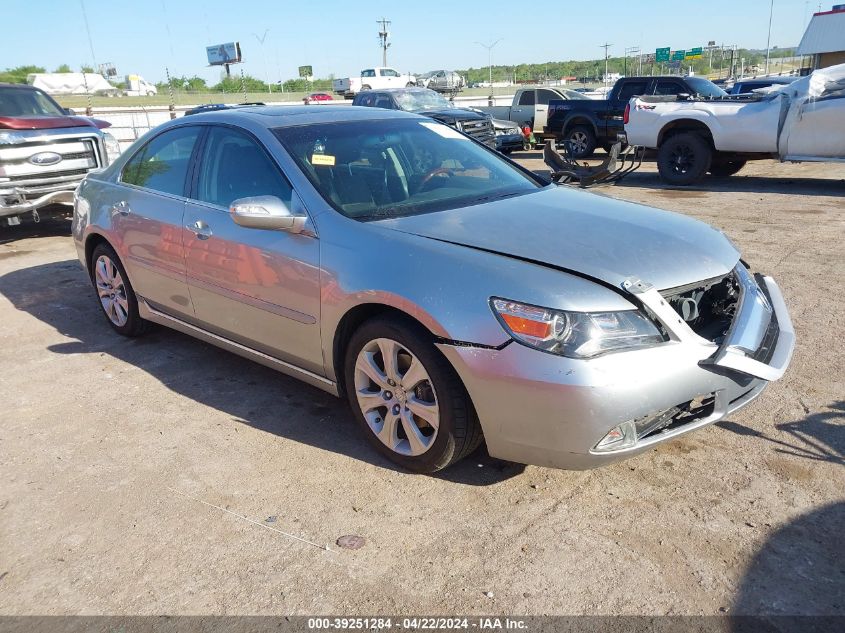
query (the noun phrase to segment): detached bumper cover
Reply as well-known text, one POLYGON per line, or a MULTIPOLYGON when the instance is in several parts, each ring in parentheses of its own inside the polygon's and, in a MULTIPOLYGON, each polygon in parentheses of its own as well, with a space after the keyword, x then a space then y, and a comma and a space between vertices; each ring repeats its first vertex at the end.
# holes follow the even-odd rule
POLYGON ((39 188, 37 190, 14 188, 8 189, 0 188, 0 217, 14 216, 39 209, 47 205, 60 203, 72 205, 74 192, 79 183, 73 182, 39 188))
POLYGON ((500 349, 461 347, 444 344, 438 346, 464 381, 478 413, 490 454, 510 461, 570 469, 588 469, 624 459, 670 439, 718 421, 758 397, 770 381, 782 377, 791 357, 796 337, 780 290, 771 278, 762 278, 765 300, 759 299, 756 283, 745 285, 732 329, 721 346, 696 335, 655 289, 635 281, 628 289, 656 315, 670 333, 670 341, 648 349, 608 354, 589 360, 570 359, 532 349, 514 341, 500 349), (625 422, 645 418, 703 398, 710 402, 702 414, 643 437, 629 448, 600 452, 593 449, 610 430, 625 422), (760 355, 773 319, 779 329, 763 362, 760 355), (749 351, 739 347, 757 340, 760 348, 749 351))

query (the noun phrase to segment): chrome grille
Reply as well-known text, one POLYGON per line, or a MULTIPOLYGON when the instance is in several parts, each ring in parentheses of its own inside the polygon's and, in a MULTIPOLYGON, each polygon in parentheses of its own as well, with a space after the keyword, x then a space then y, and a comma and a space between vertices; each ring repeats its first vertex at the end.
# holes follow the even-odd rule
POLYGON ((89 134, 73 136, 68 138, 52 138, 48 136, 28 142, 0 147, 0 187, 6 184, 22 189, 35 188, 48 184, 56 184, 64 182, 73 183, 80 181, 88 172, 101 166, 103 163, 98 154, 98 145, 96 136, 89 134), (33 164, 30 159, 40 153, 53 153, 62 157, 58 162, 48 165, 33 164))
POLYGON ((461 128, 464 133, 476 140, 491 147, 495 147, 495 137, 493 125, 490 120, 485 119, 470 121, 461 121, 461 128))

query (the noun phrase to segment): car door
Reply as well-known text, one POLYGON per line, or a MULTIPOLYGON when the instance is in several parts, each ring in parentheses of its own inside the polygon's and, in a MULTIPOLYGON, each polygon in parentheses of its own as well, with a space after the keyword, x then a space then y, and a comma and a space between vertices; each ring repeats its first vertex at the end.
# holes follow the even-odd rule
POLYGON ((193 310, 186 282, 185 256, 182 238, 182 228, 188 182, 189 168, 202 128, 194 124, 169 129, 156 136, 137 151, 124 167, 120 176, 121 187, 116 188, 111 202, 112 214, 112 231, 115 243, 136 293, 148 301, 154 308, 179 316, 193 316, 193 310))
POLYGON ((545 89, 536 89, 536 102, 534 112, 534 125, 533 129, 535 133, 542 133, 548 121, 548 105, 551 100, 560 100, 566 98, 551 90, 545 89))
POLYGON ((222 125, 209 127, 200 150, 191 198, 186 205, 184 234, 188 285, 198 321, 201 326, 221 336, 320 374, 324 373, 319 326, 319 242, 309 221, 309 230, 301 234, 243 227, 233 221, 228 210, 234 200, 246 197, 269 195, 278 197, 295 212, 303 207, 291 186, 266 149, 250 134, 240 129, 222 125))
POLYGON ((511 114, 511 120, 519 124, 521 127, 527 124, 534 118, 535 98, 535 89, 523 89, 518 95, 517 103, 512 107, 511 114))
POLYGON ((800 105, 794 119, 791 115, 792 124, 787 127, 786 157, 809 157, 845 159, 845 99, 845 95, 839 94, 806 101, 800 105))

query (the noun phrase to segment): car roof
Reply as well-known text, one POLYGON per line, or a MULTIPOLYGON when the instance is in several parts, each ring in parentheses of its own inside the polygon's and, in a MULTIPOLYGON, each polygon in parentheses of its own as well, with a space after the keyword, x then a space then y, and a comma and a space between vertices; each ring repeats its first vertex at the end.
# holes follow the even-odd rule
POLYGON ((377 120, 401 118, 425 118, 408 112, 356 106, 275 106, 248 106, 231 109, 205 112, 191 115, 190 120, 200 122, 233 122, 245 119, 261 127, 268 128, 290 127, 303 125, 355 121, 377 120))
POLYGON ((0 82, 0 88, 7 88, 29 90, 40 91, 40 89, 28 84, 22 84, 8 83, 0 82))
POLYGON ((393 88, 373 89, 362 91, 358 94, 372 92, 393 94, 414 93, 431 93, 440 94, 435 91, 427 88, 417 87, 397 87, 393 88))

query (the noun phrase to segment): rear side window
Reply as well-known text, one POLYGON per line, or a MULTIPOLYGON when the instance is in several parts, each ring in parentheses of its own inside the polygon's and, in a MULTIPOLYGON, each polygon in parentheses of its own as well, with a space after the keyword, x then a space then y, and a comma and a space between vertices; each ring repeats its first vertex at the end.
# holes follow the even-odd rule
POLYGON ((196 197, 200 201, 228 209, 232 202, 240 198, 267 195, 276 196, 290 206, 292 195, 292 188, 262 147, 248 135, 228 127, 211 127, 202 154, 196 197))
POLYGON ((376 76, 375 71, 374 69, 366 69, 362 71, 360 76, 363 77, 374 77, 376 76))
POLYGON ((632 81, 630 82, 625 82, 621 87, 618 98, 621 101, 628 101, 633 97, 642 95, 646 93, 648 82, 646 81, 632 81))
POLYGON ((559 100, 563 97, 552 91, 548 90, 537 90, 537 103, 542 105, 546 105, 552 100, 559 100))
POLYGON ((187 126, 170 130, 156 137, 134 155, 124 167, 121 176, 122 182, 177 196, 184 196, 187 173, 191 155, 200 132, 199 126, 187 126))
POLYGON ((531 105, 535 105, 535 95, 534 90, 525 90, 520 97, 519 103, 518 105, 524 106, 531 105))

